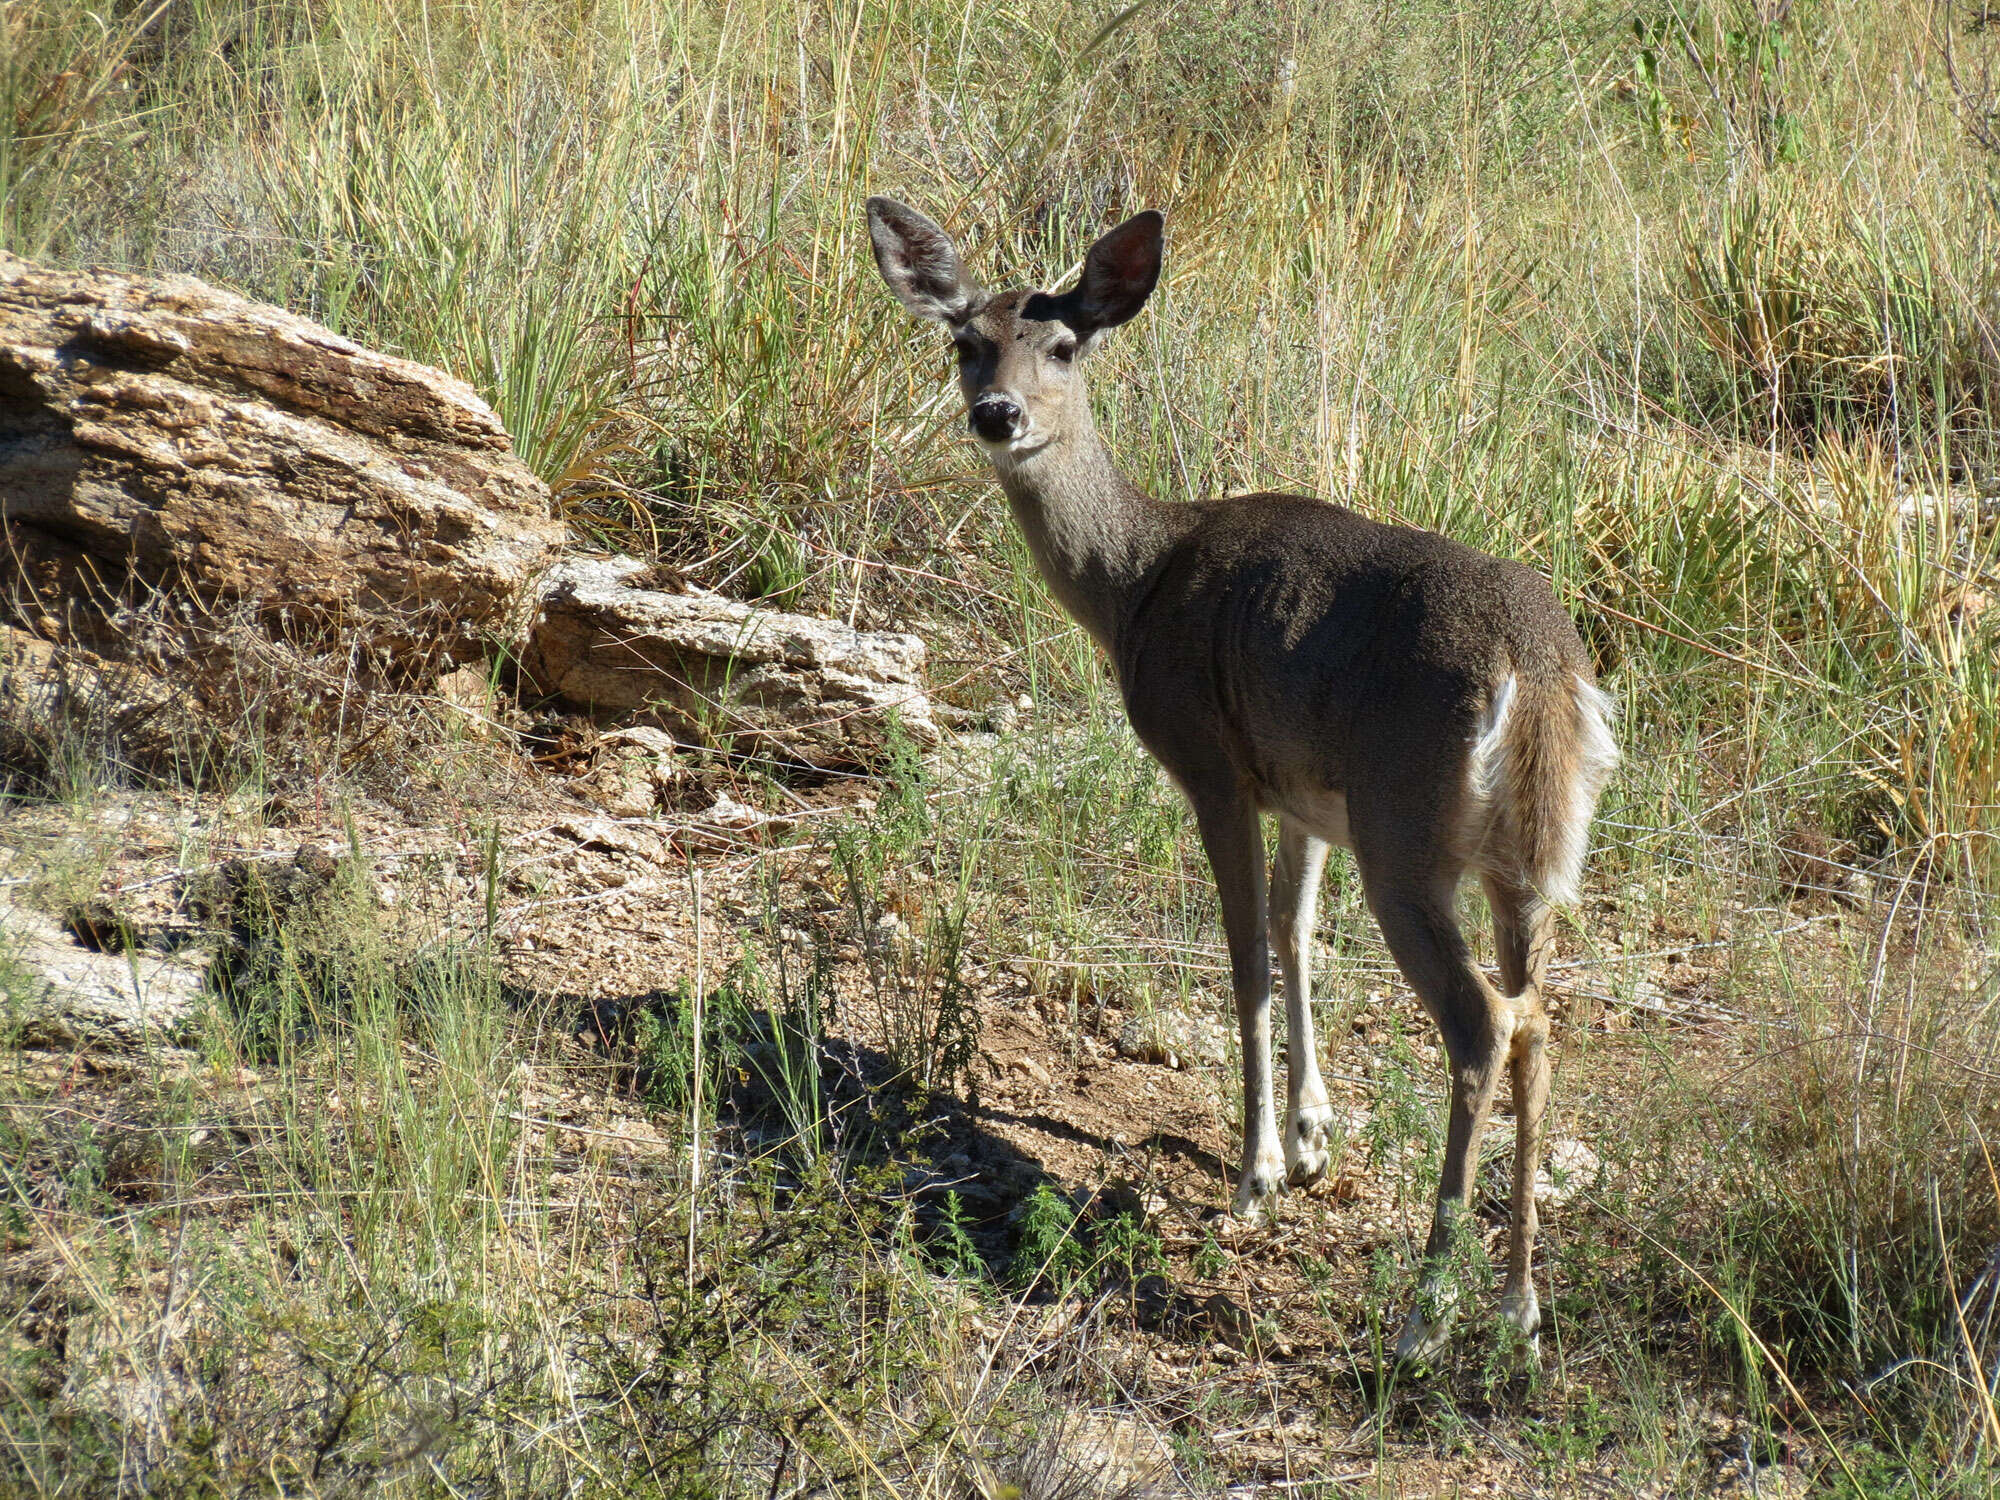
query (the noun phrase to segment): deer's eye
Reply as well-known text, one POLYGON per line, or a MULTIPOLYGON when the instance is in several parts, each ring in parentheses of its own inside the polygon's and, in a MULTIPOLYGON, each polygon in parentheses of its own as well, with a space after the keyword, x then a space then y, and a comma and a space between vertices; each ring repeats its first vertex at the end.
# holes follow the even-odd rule
POLYGON ((953 344, 958 357, 962 360, 974 359, 978 353, 978 340, 969 333, 958 333, 953 335, 953 344))
POLYGON ((1064 338, 1051 347, 1050 352, 1051 356, 1059 362, 1067 364, 1074 360, 1078 347, 1078 342, 1073 338, 1064 338))

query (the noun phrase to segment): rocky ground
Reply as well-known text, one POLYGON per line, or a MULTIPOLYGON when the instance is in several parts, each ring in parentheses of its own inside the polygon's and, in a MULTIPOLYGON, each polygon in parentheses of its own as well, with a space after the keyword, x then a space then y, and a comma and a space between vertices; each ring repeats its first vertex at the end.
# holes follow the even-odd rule
MULTIPOLYGON (((117 1192, 140 1203, 161 1193, 152 1098, 164 1073, 194 1081, 209 1155, 222 1164, 252 1121, 271 1116, 272 1077, 222 1060, 199 1018, 232 942, 225 893, 254 877, 302 902, 355 862, 397 931, 490 936, 522 1040, 521 1150, 643 1176, 685 1159, 685 1115, 658 1106, 635 1071, 633 1020, 715 986, 751 953, 817 965, 829 983, 823 1065, 860 1095, 884 1085, 884 1014, 874 1000, 886 947, 921 942, 892 911, 861 927, 836 856, 836 833, 868 824, 876 788, 858 778, 784 795, 684 785, 681 811, 617 818, 603 807, 615 743, 555 774, 498 775, 474 797, 421 817, 379 801, 271 808, 221 796, 103 791, 81 806, 16 800, 5 814, 12 1045, 4 1056, 14 1128, 87 1121, 117 1192)), ((1442 1061, 1415 1003, 1378 957, 1371 989, 1333 1004, 1324 1062, 1347 1133, 1327 1181, 1289 1199, 1274 1226, 1243 1229, 1224 1216, 1236 1143, 1234 1048, 1219 984, 1204 981, 1191 1008, 1140 1009, 1053 992, 1036 967, 975 948, 963 955, 979 1045, 967 1096, 934 1095, 927 1126, 889 1148, 905 1194, 929 1224, 952 1193, 970 1241, 991 1267, 1006 1267, 1037 1188, 1142 1228, 1145 1251, 1119 1275, 1067 1295, 966 1311, 969 1339, 1081 1341, 1122 1390, 1119 1445, 1141 1444, 1137 1470, 1170 1487, 1175 1469, 1240 1494, 1291 1495, 1304 1482, 1360 1485, 1392 1474, 1396 1494, 1619 1491, 1615 1462, 1593 1471, 1595 1391, 1616 1381, 1586 1308, 1554 1287, 1549 1386, 1493 1363, 1492 1330, 1476 1324, 1447 1379, 1467 1436, 1440 1449, 1416 1388, 1375 1391, 1378 1347, 1425 1220, 1423 1125, 1441 1106, 1442 1061), (1551 1444, 1567 1477, 1551 1491, 1551 1444)), ((1649 978, 1635 988, 1595 963, 1566 968, 1559 1012, 1558 1123, 1541 1192, 1549 1242, 1557 1248, 1602 1184, 1601 1128, 1625 1116, 1663 1049, 1685 1066, 1734 1051, 1714 957, 1667 929, 1610 962, 1641 963, 1649 978)), ((16 1215, 3 1273, 17 1307, 45 1304, 65 1274, 43 1219, 16 1215)), ((1786 1465, 1743 1467, 1741 1428, 1726 1402, 1695 1414, 1714 1487, 1779 1492, 1786 1465)), ((769 1127, 728 1099, 712 1117, 711 1172, 757 1154, 769 1127)), ((14 1169, 16 1202, 56 1202, 64 1154, 47 1150, 14 1169)), ((1507 1162, 1496 1156, 1482 1219, 1489 1250, 1497 1245, 1507 1162)), ((338 1121, 365 1104, 332 1089, 288 1106, 338 1121)), ((939 766, 933 796, 978 770, 977 759, 939 766)), ((1603 900, 1586 921, 1609 932, 1625 917, 1603 900)), ((38 1324, 16 1317, 11 1337, 34 1345, 38 1324)))

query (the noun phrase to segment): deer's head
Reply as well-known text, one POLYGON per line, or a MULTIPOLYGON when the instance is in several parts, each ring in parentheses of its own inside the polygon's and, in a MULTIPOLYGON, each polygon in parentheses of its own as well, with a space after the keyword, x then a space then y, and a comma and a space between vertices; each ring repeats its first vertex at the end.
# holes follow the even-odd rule
POLYGON ((877 264, 888 287, 913 314, 943 324, 953 339, 970 428, 995 460, 1022 458, 1091 430, 1090 411, 1079 364, 1106 331, 1137 315, 1157 283, 1163 255, 1162 217, 1150 209, 1125 221, 1092 244, 1077 283, 1059 295, 1032 289, 990 293, 966 272, 950 236, 925 215, 887 197, 872 197, 867 202, 868 226, 877 264))

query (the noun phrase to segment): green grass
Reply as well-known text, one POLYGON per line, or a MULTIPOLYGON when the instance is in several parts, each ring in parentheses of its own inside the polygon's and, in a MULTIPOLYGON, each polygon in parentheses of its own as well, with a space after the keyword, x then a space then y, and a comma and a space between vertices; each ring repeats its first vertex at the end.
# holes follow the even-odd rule
MULTIPOLYGON (((1221 964, 1206 871, 1172 793, 1118 723, 1098 662, 1048 598, 959 439, 935 331, 911 327, 875 276, 858 206, 872 190, 917 201, 960 235, 979 273, 1053 283, 1125 211, 1168 212, 1167 280, 1143 318, 1094 360, 1106 438, 1136 477, 1164 494, 1288 486, 1534 560, 1555 580, 1607 669, 1628 760, 1604 807, 1593 899, 1567 950, 1626 953, 1717 942, 1715 981, 1736 1025, 1729 1057, 1681 1057, 1664 1033, 1652 1067, 1606 1102, 1617 1188, 1570 1238, 1556 1237, 1557 1279, 1608 1325, 1579 1330, 1578 1367, 1612 1369, 1616 1443, 1639 1479, 1692 1484, 1688 1382, 1730 1391, 1760 1431, 1783 1428, 1820 1448, 1827 1484, 1868 1496, 1988 1494, 1991 1331, 1954 1308, 2000 1238, 1991 929, 2000 837, 2000 527, 1980 519, 1996 480, 1996 161, 1965 134, 1931 40, 1943 19, 1966 77, 2000 45, 1965 6, 1723 3, 935 4, 0 7, 0 245, 23 255, 190 271, 308 313, 472 381, 580 531, 738 591, 873 623, 913 622, 957 643, 933 657, 941 695, 974 704, 1034 698, 1029 734, 1001 746, 990 787, 920 789, 839 851, 864 928, 894 910, 918 939, 875 965, 876 1023, 922 1087, 963 1089, 977 1040, 953 987, 966 963, 1016 963, 1079 1026, 1091 1007, 1205 1003, 1221 964), (1807 835, 1876 882, 1876 905, 1822 945, 1764 936, 1786 841, 1807 835)), ((214 1065, 276 1056, 257 1117, 288 1144, 255 1152, 256 1234, 191 1248, 165 1226, 125 1233, 66 1216, 85 1263, 120 1254, 157 1267, 206 1259, 221 1351, 189 1350, 243 1382, 260 1340, 283 1350, 268 1425, 231 1441, 295 1455, 274 1486, 501 1475, 525 1491, 684 1439, 575 1396, 574 1351, 632 1314, 547 1208, 571 1189, 522 1172, 509 1021, 477 953, 342 941, 284 953, 256 981, 288 1006, 277 1033, 222 1032, 214 1065), (331 1091, 380 1104, 369 1126, 333 1126, 302 1101, 331 1091), (409 1457, 448 1410, 441 1473, 409 1457), (509 1446, 535 1422, 569 1435, 535 1457, 509 1446)), ((853 1391, 924 1388, 950 1410, 958 1376, 906 1329, 924 1307, 890 1223, 797 1297, 882 1285, 921 1304, 853 1391)), ((748 1059, 781 1079, 793 1134, 822 1119, 797 1059, 822 1033, 812 973, 771 962, 737 978, 777 1022, 748 1059)), ((50 1486, 125 1463, 109 1417, 19 1438, 11 1461, 50 1486)), ((638 1236, 627 1267, 685 1241, 718 1278, 751 1277, 748 1219, 670 1220, 638 1236)), ((1330 889, 1336 993, 1350 998, 1386 981, 1355 892, 1330 889)), ((1604 1415, 1571 1387, 1535 1464, 1566 1472, 1606 1431, 1604 1415)), ((826 1351, 751 1339, 746 1411, 808 1389, 782 1359, 826 1351)), ((191 1483, 227 1488, 239 1460, 179 1431, 159 1439, 191 1483)), ((832 1413, 823 1459, 886 1463, 858 1405, 832 1413)), ((791 1200, 766 1184, 745 1203, 888 1212, 841 1181, 791 1200)), ((1404 1067, 1382 1085, 1400 1152, 1418 1133, 1404 1067)), ((659 1325, 733 1348, 685 1298, 659 1325)), ((54 778, 80 804, 103 779, 89 753, 54 778)), ((1590 982, 1629 1000, 1641 973, 1608 961, 1590 982)), ((692 1064, 686 1026, 652 1037, 659 1055, 692 1064)), ((300 777, 296 756, 257 765, 260 787, 300 777)), ((693 1398, 658 1374, 660 1411, 693 1398)))

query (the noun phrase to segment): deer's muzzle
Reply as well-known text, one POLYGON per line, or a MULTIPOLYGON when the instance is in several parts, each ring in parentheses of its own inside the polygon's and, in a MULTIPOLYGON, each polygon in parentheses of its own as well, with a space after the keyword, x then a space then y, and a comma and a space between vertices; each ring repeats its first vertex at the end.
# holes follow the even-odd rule
POLYGON ((1014 401, 1003 396, 987 395, 979 398, 970 408, 969 418, 972 429, 983 440, 994 443, 1008 442, 1021 435, 1024 426, 1022 410, 1014 401))

